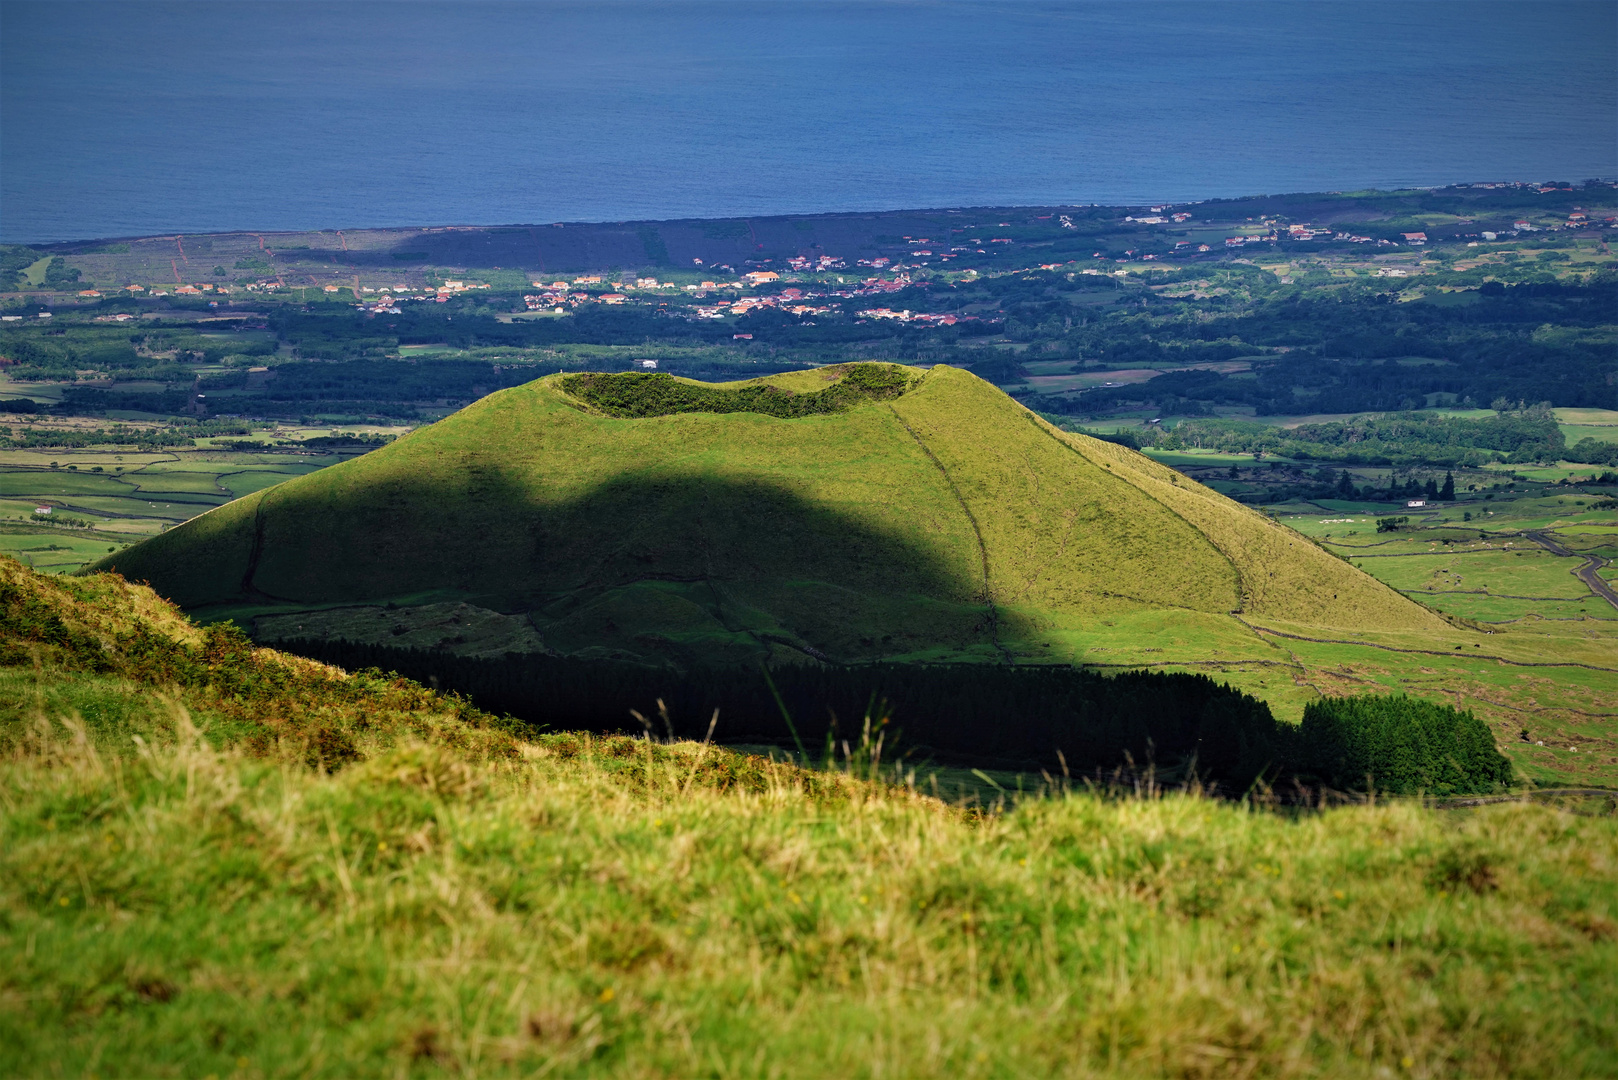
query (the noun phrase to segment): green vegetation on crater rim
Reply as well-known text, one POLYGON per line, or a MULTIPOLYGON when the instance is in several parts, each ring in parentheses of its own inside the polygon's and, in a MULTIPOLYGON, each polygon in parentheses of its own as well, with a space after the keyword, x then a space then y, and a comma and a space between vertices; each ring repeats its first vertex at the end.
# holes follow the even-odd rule
POLYGON ((718 413, 752 412, 783 418, 833 413, 859 403, 894 398, 905 392, 913 382, 913 374, 899 365, 859 363, 821 369, 820 375, 838 380, 822 390, 800 393, 763 381, 734 386, 714 386, 676 379, 667 373, 588 373, 565 376, 560 383, 564 391, 615 417, 642 418, 693 412, 718 413))

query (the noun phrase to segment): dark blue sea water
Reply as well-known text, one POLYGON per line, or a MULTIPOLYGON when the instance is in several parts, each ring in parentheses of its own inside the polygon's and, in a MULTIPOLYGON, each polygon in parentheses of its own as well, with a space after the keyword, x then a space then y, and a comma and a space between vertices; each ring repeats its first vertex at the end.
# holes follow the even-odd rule
POLYGON ((1492 179, 1575 180, 1618 173, 1618 4, 1603 2, 1015 2, 638 2, 30 3, 0 2, 0 238, 23 241, 194 231, 622 219, 1020 203, 1121 203, 1492 179))

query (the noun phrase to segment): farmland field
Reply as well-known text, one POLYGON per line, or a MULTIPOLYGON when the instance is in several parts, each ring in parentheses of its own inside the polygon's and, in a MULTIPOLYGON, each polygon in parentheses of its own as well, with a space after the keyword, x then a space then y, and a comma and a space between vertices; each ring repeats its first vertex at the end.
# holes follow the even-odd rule
POLYGON ((0 553, 9 554, 40 570, 68 573, 109 552, 162 531, 227 502, 355 456, 354 450, 240 451, 204 448, 148 453, 97 447, 93 449, 0 449, 0 553), (48 505, 49 515, 37 512, 48 505))
POLYGON ((1340 693, 1379 687, 1450 700, 1474 709, 1494 726, 1501 746, 1526 776, 1547 783, 1618 784, 1618 610, 1573 574, 1591 556, 1610 559, 1618 554, 1618 521, 1611 510, 1595 510, 1588 496, 1534 493, 1439 505, 1438 509, 1406 512, 1413 520, 1395 532, 1376 533, 1375 517, 1391 511, 1335 502, 1309 508, 1291 503, 1274 508, 1280 520, 1414 599, 1486 632, 1481 644, 1473 635, 1419 642, 1406 635, 1365 635, 1368 645, 1297 640, 1321 636, 1300 628, 1285 642, 1319 693, 1340 693), (1530 530, 1573 555, 1558 555, 1526 533, 1530 530))

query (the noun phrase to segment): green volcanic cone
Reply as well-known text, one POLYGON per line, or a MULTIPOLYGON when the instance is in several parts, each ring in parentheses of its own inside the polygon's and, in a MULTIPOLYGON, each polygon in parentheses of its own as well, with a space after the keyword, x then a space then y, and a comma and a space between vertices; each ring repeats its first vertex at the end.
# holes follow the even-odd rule
POLYGON ((751 661, 767 656, 854 661, 877 659, 1076 660, 1071 636, 1098 625, 1196 626, 1213 635, 1242 632, 1237 615, 1358 630, 1440 629, 1437 617, 1297 535, 1133 451, 1055 429, 990 385, 961 370, 857 364, 717 386, 658 376, 552 376, 493 396, 373 453, 228 504, 94 566, 143 581, 202 617, 233 616, 268 639, 326 635, 495 655, 511 649, 662 660, 751 661))

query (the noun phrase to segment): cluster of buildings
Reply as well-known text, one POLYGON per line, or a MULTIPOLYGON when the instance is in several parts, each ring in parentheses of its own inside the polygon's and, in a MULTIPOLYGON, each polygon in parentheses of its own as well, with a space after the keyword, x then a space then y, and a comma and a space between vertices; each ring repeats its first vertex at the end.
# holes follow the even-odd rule
POLYGON ((978 317, 950 314, 916 313, 909 310, 895 311, 884 307, 862 310, 857 313, 858 318, 895 320, 899 322, 951 326, 964 321, 974 321, 978 317))
POLYGON ((538 294, 524 294, 523 299, 526 310, 531 311, 550 311, 561 312, 564 304, 577 303, 576 299, 571 301, 565 292, 548 292, 538 294))
MULTIPOLYGON (((479 283, 469 284, 463 281, 446 281, 441 285, 423 290, 403 288, 395 289, 385 286, 380 289, 360 286, 361 301, 354 306, 371 314, 399 314, 398 302, 405 301, 446 303, 452 295, 477 290, 486 290, 490 288, 489 284, 479 283)), ((333 293, 340 291, 340 286, 326 285, 322 291, 333 293)))
POLYGON ((789 267, 794 270, 799 271, 824 272, 845 269, 847 264, 844 260, 838 257, 829 255, 821 255, 812 259, 805 256, 795 256, 787 260, 789 267))
MULTIPOLYGON (((1190 219, 1193 215, 1188 212, 1174 212, 1164 217, 1166 207, 1153 207, 1151 214, 1138 216, 1132 215, 1124 217, 1124 221, 1140 224, 1158 224, 1181 223, 1190 219)), ((1062 226, 1072 228, 1071 219, 1065 215, 1061 218, 1062 226)))
MULTIPOLYGON (((714 291, 742 293, 746 290, 782 283, 781 273, 769 270, 752 270, 731 281, 704 280, 699 283, 680 286, 647 277, 619 281, 605 292, 583 288, 604 283, 600 275, 584 275, 569 281, 531 282, 538 291, 522 296, 526 310, 563 312, 588 301, 612 305, 627 303, 635 290, 659 291, 679 288, 699 300, 714 291)), ((851 286, 825 288, 791 286, 767 295, 739 295, 691 307, 688 317, 699 319, 721 319, 729 315, 742 315, 759 308, 774 308, 800 316, 828 314, 834 309, 811 302, 817 298, 846 298, 894 293, 914 284, 909 274, 899 271, 891 277, 873 276, 851 286)), ((797 259, 809 266, 836 269, 837 258, 823 255, 811 263, 806 256, 797 259)), ((861 262, 890 264, 887 258, 878 257, 861 262)), ((1062 264, 1051 264, 1048 269, 1056 269, 1062 264)))
MULTIPOLYGON (((1284 239, 1297 242, 1322 241, 1361 243, 1369 243, 1381 246, 1399 246, 1398 242, 1313 226, 1307 223, 1287 225, 1284 234, 1273 224, 1270 232, 1252 235, 1242 235, 1227 237, 1224 242, 1226 248, 1238 248, 1250 244, 1275 242, 1284 239)), ((1426 242, 1425 233, 1405 233, 1406 242, 1418 246, 1426 242)), ((1197 249, 1203 251, 1209 250, 1206 244, 1197 249)))
MULTIPOLYGON (((720 319, 728 315, 742 315, 761 308, 773 308, 799 316, 830 314, 835 308, 816 304, 814 300, 839 299, 881 295, 898 292, 914 284, 909 274, 897 273, 892 278, 869 277, 854 285, 822 290, 788 287, 773 295, 746 296, 711 304, 699 304, 692 309, 692 317, 698 319, 720 319)), ((935 322, 951 325, 966 318, 961 316, 938 316, 905 311, 897 312, 883 306, 859 312, 862 317, 897 319, 901 321, 935 322)), ((748 283, 764 283, 778 280, 780 276, 767 271, 746 275, 748 283)), ((711 282, 703 282, 702 291, 716 286, 711 282)), ((1051 270, 1063 264, 1051 264, 1051 270)))
POLYGON ((756 309, 775 308, 798 316, 829 314, 832 308, 794 302, 802 298, 801 290, 787 290, 779 296, 751 297, 739 298, 733 302, 728 302, 715 305, 698 305, 693 308, 693 316, 698 319, 721 319, 727 314, 742 315, 756 309))
POLYGON ((1329 238, 1333 236, 1333 231, 1328 228, 1316 228, 1306 223, 1292 224, 1287 227, 1287 236, 1289 240, 1300 241, 1306 241, 1321 238, 1329 238))

